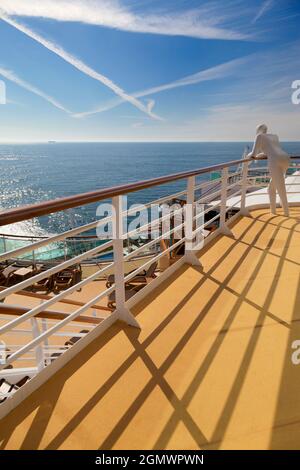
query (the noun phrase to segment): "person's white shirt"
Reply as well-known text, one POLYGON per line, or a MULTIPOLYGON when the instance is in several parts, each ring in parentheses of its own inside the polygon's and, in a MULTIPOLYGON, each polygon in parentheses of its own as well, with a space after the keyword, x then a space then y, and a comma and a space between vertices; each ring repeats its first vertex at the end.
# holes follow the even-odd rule
POLYGON ((289 156, 281 147, 278 136, 274 134, 260 133, 256 137, 253 148, 251 152, 248 156, 249 158, 254 157, 267 156, 269 160, 289 160, 289 156))

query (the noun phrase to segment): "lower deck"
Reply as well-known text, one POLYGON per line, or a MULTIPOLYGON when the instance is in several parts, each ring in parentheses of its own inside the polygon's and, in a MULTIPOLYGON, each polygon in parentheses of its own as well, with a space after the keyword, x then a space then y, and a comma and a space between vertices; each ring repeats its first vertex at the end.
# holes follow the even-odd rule
POLYGON ((142 329, 138 330, 119 323, 113 325, 0 422, 0 449, 269 449, 300 448, 300 367, 292 363, 292 343, 300 338, 300 291, 299 287, 300 239, 300 208, 293 207, 289 218, 271 215, 267 209, 252 211, 251 216, 238 219, 232 227, 234 237, 220 236, 200 253, 203 269, 184 266, 133 309, 142 329))

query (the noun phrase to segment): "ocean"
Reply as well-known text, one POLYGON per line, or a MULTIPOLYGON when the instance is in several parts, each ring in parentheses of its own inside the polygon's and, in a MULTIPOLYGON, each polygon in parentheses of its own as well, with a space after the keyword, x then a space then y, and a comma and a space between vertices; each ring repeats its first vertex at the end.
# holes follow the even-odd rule
MULTIPOLYGON (((199 168, 241 158, 246 146, 253 144, 244 142, 227 143, 61 143, 0 145, 1 179, 0 178, 1 210, 98 189, 112 186, 199 168)), ((40 236, 56 233, 95 220, 95 205, 90 205, 83 208, 76 208, 31 222, 20 223, 1 229, 1 233, 40 236)), ((185 186, 182 181, 130 194, 128 199, 129 203, 139 203, 148 202, 164 195, 179 191, 185 186)), ((289 142, 282 145, 289 154, 300 155, 300 142, 289 142)))

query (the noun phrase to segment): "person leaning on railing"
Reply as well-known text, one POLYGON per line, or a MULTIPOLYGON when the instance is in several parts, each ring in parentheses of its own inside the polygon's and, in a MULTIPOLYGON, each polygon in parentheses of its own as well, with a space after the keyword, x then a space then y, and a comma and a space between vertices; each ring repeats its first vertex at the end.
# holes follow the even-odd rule
POLYGON ((278 136, 273 134, 269 134, 267 126, 264 123, 256 128, 256 139, 252 151, 248 154, 247 158, 265 159, 267 157, 269 169, 271 177, 271 181, 268 188, 271 213, 276 215, 276 192, 278 193, 285 216, 289 217, 289 211, 288 202, 285 184, 285 176, 290 163, 290 157, 281 147, 278 136))

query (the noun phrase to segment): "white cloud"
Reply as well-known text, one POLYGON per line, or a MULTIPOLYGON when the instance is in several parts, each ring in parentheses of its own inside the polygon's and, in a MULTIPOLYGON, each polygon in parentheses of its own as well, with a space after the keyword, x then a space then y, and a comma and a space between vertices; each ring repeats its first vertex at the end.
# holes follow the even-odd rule
MULTIPOLYGON (((176 88, 181 87, 198 84, 198 83, 213 80, 221 79, 233 75, 242 66, 244 66, 250 58, 246 57, 233 60, 210 68, 185 77, 181 79, 165 84, 134 93, 132 94, 137 98, 139 98, 148 96, 176 88)), ((74 114, 73 116, 79 118, 107 111, 112 109, 122 104, 125 101, 117 99, 110 102, 95 109, 88 111, 74 114)), ((151 103, 150 111, 155 104, 154 100, 149 100, 148 105, 149 110, 149 103, 151 103)))
POLYGON ((248 103, 224 106, 216 106, 210 109, 209 113, 201 118, 186 123, 178 133, 184 135, 187 140, 220 141, 232 141, 236 140, 243 141, 248 141, 254 139, 255 130, 257 125, 263 122, 267 124, 271 132, 278 134, 281 139, 288 141, 299 140, 299 107, 293 105, 289 103, 283 106, 268 104, 270 105, 256 103, 252 105, 248 103))
POLYGON ((12 71, 0 67, 0 75, 6 79, 14 83, 32 93, 40 97, 45 100, 51 104, 55 107, 68 114, 72 114, 70 113, 72 112, 67 109, 60 103, 54 98, 48 95, 39 89, 20 78, 12 71))
POLYGON ((58 45, 46 39, 31 29, 8 17, 2 13, 0 8, 0 17, 6 22, 31 38, 61 58, 86 75, 101 83, 110 89, 123 100, 130 103, 141 111, 156 119, 160 120, 162 119, 150 111, 149 111, 147 106, 146 106, 134 97, 128 94, 114 82, 107 77, 94 70, 79 59, 66 51, 58 45))
POLYGON ((234 105, 222 105, 212 107, 199 117, 194 119, 187 120, 178 124, 167 121, 163 125, 154 127, 153 122, 143 126, 135 126, 135 133, 125 135, 127 140, 162 142, 231 142, 238 141, 253 142, 255 135, 256 126, 264 122, 267 124, 271 132, 278 134, 281 141, 299 141, 299 128, 300 106, 295 106, 289 103, 284 106, 279 106, 270 104, 246 103, 242 103, 234 105))
POLYGON ((258 11, 252 22, 253 23, 255 23, 263 16, 273 7, 274 1, 275 0, 265 0, 258 11))
MULTIPOLYGON (((206 2, 201 8, 190 10, 184 12, 158 11, 148 14, 135 12, 127 6, 123 5, 120 0, 1 0, 1 7, 6 14, 11 15, 47 18, 59 21, 81 22, 130 32, 188 36, 198 38, 232 40, 239 40, 249 38, 245 32, 232 29, 228 24, 232 18, 226 14, 226 3, 206 2)), ((235 10, 234 15, 238 14, 235 10)))

